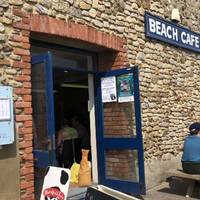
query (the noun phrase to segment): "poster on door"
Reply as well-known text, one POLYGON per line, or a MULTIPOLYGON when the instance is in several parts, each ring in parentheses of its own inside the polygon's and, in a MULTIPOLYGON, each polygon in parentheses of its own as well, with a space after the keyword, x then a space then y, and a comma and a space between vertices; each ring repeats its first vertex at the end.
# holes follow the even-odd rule
POLYGON ((102 101, 103 103, 108 102, 116 102, 117 100, 116 82, 116 77, 114 76, 110 76, 112 77, 107 77, 101 78, 101 83, 102 97, 102 101))
POLYGON ((131 72, 130 74, 122 75, 118 76, 117 79, 117 83, 118 97, 118 101, 119 103, 126 102, 130 102, 134 101, 133 92, 133 75, 131 72))
POLYGON ((44 178, 43 186, 40 198, 40 200, 66 200, 69 187, 70 177, 70 170, 65 168, 53 167, 51 166, 47 168, 46 174, 44 178))

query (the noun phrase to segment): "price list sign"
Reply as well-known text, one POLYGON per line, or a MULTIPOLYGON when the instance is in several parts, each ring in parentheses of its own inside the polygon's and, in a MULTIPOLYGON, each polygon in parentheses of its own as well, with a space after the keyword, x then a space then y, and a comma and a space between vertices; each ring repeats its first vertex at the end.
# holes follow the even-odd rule
POLYGON ((0 118, 1 122, 3 120, 10 120, 11 118, 11 114, 10 103, 10 99, 8 98, 0 98, 0 118))

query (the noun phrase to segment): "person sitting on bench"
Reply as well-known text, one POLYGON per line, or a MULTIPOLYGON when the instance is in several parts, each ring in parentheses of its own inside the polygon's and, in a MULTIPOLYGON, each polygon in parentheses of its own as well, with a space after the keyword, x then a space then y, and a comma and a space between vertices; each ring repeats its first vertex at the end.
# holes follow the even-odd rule
POLYGON ((200 174, 200 123, 196 122, 196 123, 191 124, 189 128, 190 134, 185 140, 184 145, 182 160, 181 159, 182 163, 183 170, 185 173, 194 174, 200 174))

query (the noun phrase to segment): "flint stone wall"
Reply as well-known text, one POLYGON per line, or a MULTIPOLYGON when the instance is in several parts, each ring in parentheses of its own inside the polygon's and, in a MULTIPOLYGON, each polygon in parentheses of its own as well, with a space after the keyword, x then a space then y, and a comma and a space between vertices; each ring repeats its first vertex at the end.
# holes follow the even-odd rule
MULTIPOLYGON (((119 0, 26 0, 0 0, 0 83, 4 85, 9 85, 16 88, 14 96, 15 101, 27 100, 27 104, 16 104, 15 113, 22 116, 16 119, 19 130, 18 140, 20 149, 19 154, 21 157, 20 164, 22 171, 20 171, 21 177, 21 193, 23 193, 25 188, 30 187, 29 194, 32 194, 33 176, 29 176, 30 182, 28 186, 23 182, 23 176, 27 173, 32 171, 33 162, 32 157, 32 126, 31 117, 32 111, 30 107, 31 101, 30 91, 31 87, 30 80, 30 69, 14 68, 14 63, 19 62, 23 59, 28 59, 30 46, 28 41, 24 39, 23 44, 16 39, 22 36, 18 28, 13 28, 13 23, 21 20, 21 18, 13 14, 13 8, 17 8, 30 13, 46 15, 66 21, 70 20, 80 24, 87 25, 101 31, 119 36, 128 41, 126 46, 129 63, 140 65, 141 96, 142 108, 142 123, 144 139, 144 143, 145 161, 147 165, 159 161, 169 161, 180 157, 182 150, 183 141, 188 131, 188 125, 194 121, 200 121, 200 84, 199 80, 200 68, 200 58, 199 54, 172 46, 168 44, 145 38, 144 31, 144 12, 145 10, 169 20, 172 8, 179 8, 181 17, 181 24, 194 31, 198 32, 200 21, 200 12, 199 14, 200 3, 194 0, 182 0, 176 1, 165 0, 159 1, 151 0, 129 0, 125 1, 119 0), (15 48, 24 48, 20 56, 15 48), (24 160, 29 160, 29 164, 23 169, 24 160), (26 132, 26 135, 19 132, 26 132)), ((24 29, 23 35, 27 34, 24 29)))

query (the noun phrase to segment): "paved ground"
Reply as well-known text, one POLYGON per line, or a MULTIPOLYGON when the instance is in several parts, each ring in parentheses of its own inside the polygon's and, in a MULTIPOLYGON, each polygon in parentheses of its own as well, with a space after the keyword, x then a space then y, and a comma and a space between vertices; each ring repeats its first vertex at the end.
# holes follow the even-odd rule
POLYGON ((172 180, 168 183, 169 182, 166 182, 150 190, 148 190, 146 195, 142 197, 141 198, 141 199, 146 200, 185 200, 183 199, 192 200, 196 200, 200 199, 200 184, 196 185, 195 187, 191 198, 186 198, 185 196, 187 189, 187 182, 184 182, 180 180, 178 180, 174 179, 176 180, 172 180))

